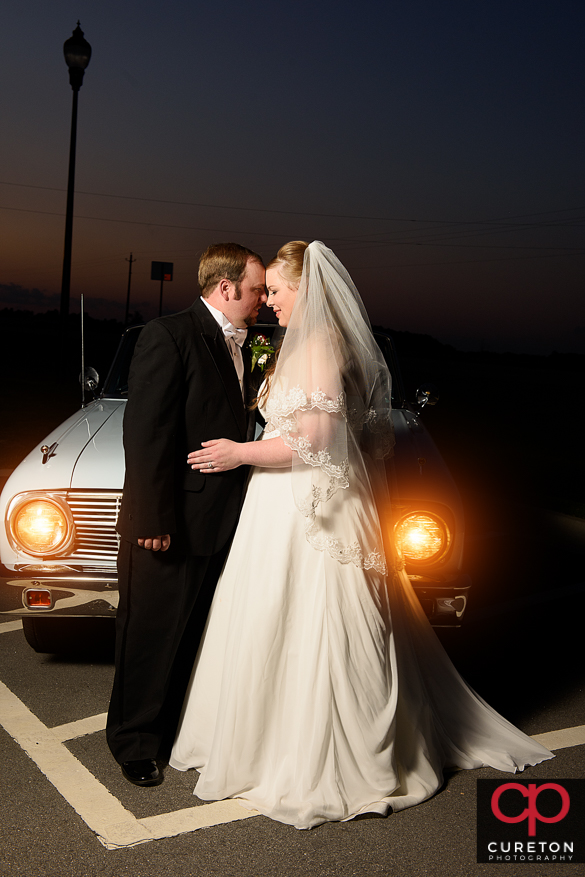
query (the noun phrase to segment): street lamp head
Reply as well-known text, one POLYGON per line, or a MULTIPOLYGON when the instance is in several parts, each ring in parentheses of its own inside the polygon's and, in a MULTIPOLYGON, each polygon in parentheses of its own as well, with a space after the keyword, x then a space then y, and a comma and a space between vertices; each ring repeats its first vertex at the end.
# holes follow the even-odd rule
POLYGON ((77 26, 72 35, 69 39, 65 41, 63 48, 65 59, 69 69, 70 81, 72 87, 74 91, 78 91, 82 84, 84 72, 89 63, 91 56, 91 46, 84 38, 83 32, 78 21, 77 26))

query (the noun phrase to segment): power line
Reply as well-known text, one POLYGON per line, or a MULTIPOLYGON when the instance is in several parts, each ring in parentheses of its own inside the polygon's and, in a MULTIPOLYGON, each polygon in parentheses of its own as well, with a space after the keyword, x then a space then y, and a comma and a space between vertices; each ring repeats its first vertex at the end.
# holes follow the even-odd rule
MULTIPOLYGON (((402 246, 451 248, 516 249, 542 251, 546 250, 563 251, 571 251, 571 254, 581 254, 585 249, 577 247, 563 247, 555 246, 551 247, 518 245, 495 245, 442 243, 418 241, 388 241, 366 240, 359 238, 327 236, 328 240, 340 243, 356 243, 364 246, 390 246, 397 247, 402 246)), ((150 227, 167 228, 179 230, 191 230, 261 237, 276 237, 282 239, 283 233, 218 228, 168 224, 152 221, 148 222, 135 220, 127 220, 102 217, 87 216, 76 214, 76 219, 123 224, 130 224, 150 227)), ((63 217, 64 213, 0 206, 0 209, 12 211, 63 217)))
MULTIPOLYGON (((561 220, 544 225, 539 223, 529 224, 521 224, 491 228, 480 230, 470 229, 435 232, 423 229, 413 231, 393 232, 393 240, 378 240, 379 245, 390 243, 396 244, 423 243, 432 246, 433 244, 455 239, 465 239, 505 234, 511 232, 534 231, 545 228, 563 229, 577 227, 584 225, 585 217, 574 220, 561 220), (397 239, 398 235, 409 236, 411 241, 397 239)), ((366 235, 356 236, 356 241, 370 237, 366 235)))
MULTIPOLYGON (((222 205, 164 199, 156 199, 107 193, 99 193, 80 190, 76 190, 76 194, 88 195, 92 196, 153 203, 166 204, 227 210, 297 216, 391 222, 424 223, 442 225, 476 225, 491 224, 501 222, 509 223, 509 220, 527 218, 533 216, 547 216, 553 214, 585 210, 585 207, 578 207, 516 215, 487 220, 447 220, 421 219, 355 215, 303 211, 277 210, 265 208, 243 207, 235 205, 222 205)), ((67 190, 60 188, 16 183, 8 181, 0 181, 1 185, 35 189, 58 192, 63 192, 67 190)))
MULTIPOLYGON (((509 261, 531 260, 545 258, 566 257, 566 253, 544 253, 540 254, 505 256, 488 258, 455 260, 435 262, 425 262, 392 264, 357 266, 352 267, 352 274, 358 275, 358 272, 383 269, 389 271, 398 268, 411 268, 448 267, 455 265, 490 263, 509 261)), ((585 250, 581 253, 574 253, 570 255, 585 255, 585 250)))

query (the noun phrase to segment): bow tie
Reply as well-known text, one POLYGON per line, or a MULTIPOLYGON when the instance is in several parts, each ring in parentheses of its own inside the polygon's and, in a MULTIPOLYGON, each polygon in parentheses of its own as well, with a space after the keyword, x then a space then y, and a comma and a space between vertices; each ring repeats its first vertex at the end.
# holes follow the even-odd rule
POLYGON ((248 328, 237 328, 229 324, 223 327, 223 331, 225 338, 232 338, 235 342, 237 344, 242 347, 247 338, 248 328))

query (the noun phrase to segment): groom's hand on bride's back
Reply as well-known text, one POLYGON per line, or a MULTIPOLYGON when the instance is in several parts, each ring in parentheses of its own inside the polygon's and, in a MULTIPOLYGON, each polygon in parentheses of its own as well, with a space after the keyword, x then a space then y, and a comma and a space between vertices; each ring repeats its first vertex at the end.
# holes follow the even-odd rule
POLYGON ((169 548, 171 540, 170 534, 149 538, 139 538, 137 541, 139 546, 148 550, 159 551, 165 551, 169 548))

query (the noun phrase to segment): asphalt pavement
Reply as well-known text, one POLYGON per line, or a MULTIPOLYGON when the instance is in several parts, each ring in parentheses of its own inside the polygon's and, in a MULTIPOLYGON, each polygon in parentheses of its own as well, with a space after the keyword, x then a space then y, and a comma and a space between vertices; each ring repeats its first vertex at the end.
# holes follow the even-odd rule
MULTIPOLYGON (((167 769, 163 785, 141 790, 127 783, 108 753, 103 726, 113 673, 111 655, 95 653, 66 657, 35 654, 25 642, 21 628, 5 616, 0 625, 1 703, 3 767, 1 807, 4 838, 0 863, 1 877, 122 877, 185 877, 217 874, 244 877, 370 877, 374 875, 480 875, 494 873, 495 864, 476 864, 476 792, 478 778, 510 778, 492 769, 456 772, 447 778, 443 790, 426 804, 385 818, 365 818, 301 831, 246 812, 237 804, 201 805, 191 793, 196 777, 167 769)), ((495 522, 492 515, 470 522, 468 559, 476 585, 465 627, 441 636, 460 672, 487 701, 530 735, 552 734, 556 759, 526 770, 521 779, 532 782, 584 777, 585 690, 583 685, 582 632, 585 584, 581 579, 585 521, 511 505, 495 522)), ((507 875, 577 875, 583 864, 502 864, 507 875)))

